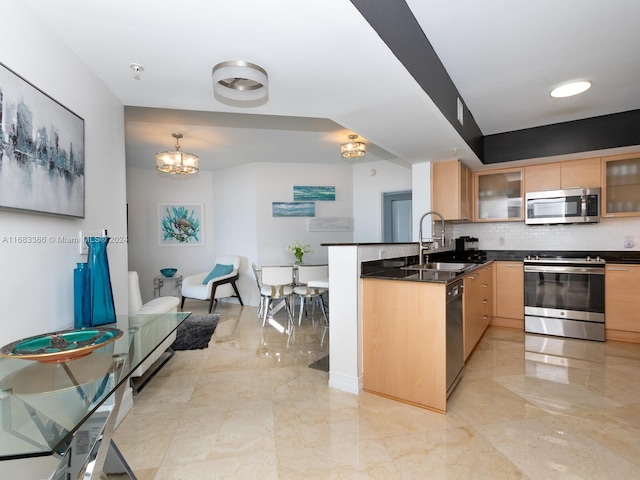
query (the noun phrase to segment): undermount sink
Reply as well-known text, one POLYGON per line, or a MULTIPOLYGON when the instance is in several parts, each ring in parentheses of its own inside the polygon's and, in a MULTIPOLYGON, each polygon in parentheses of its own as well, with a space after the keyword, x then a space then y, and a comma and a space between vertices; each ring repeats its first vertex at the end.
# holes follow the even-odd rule
POLYGON ((412 265, 401 268, 411 270, 433 270, 453 272, 460 272, 466 269, 475 265, 476 264, 470 263, 455 263, 433 262, 429 262, 422 265, 412 265))

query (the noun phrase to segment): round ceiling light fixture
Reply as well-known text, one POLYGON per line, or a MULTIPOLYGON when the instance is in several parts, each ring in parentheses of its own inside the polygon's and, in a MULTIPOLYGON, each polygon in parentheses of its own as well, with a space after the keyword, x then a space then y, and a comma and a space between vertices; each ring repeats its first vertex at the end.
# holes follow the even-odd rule
POLYGON ((162 152, 156 154, 156 169, 161 172, 172 174, 189 175, 197 173, 199 170, 199 157, 193 154, 181 151, 179 141, 184 136, 180 133, 173 133, 172 135, 176 140, 175 150, 162 152))
POLYGON ((353 134, 348 135, 349 141, 341 145, 341 155, 343 158, 351 160, 352 159, 364 157, 366 153, 366 144, 357 140, 358 135, 353 134))
POLYGON ((264 99, 268 94, 268 76, 266 71, 261 67, 255 64, 244 61, 225 61, 214 66, 212 70, 212 77, 214 85, 214 93, 228 99, 243 101, 252 101, 264 99))
POLYGON ((583 93, 589 89, 592 85, 590 81, 586 80, 581 80, 577 81, 574 81, 562 84, 552 89, 550 93, 551 97, 558 98, 563 98, 577 95, 583 93))

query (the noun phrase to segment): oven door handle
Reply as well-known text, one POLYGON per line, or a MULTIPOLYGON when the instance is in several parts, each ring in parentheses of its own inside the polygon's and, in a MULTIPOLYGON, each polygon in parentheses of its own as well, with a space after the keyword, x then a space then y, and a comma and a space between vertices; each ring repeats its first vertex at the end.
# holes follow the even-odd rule
POLYGON ((524 272, 555 273, 572 273, 583 274, 600 275, 604 275, 604 268, 600 267, 587 267, 565 266, 552 266, 530 265, 524 265, 524 272))

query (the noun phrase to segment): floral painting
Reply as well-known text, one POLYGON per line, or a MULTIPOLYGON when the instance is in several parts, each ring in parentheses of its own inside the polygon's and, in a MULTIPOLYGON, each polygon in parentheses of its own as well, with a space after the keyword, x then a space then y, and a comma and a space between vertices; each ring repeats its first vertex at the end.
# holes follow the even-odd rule
POLYGON ((199 246, 204 245, 203 208, 202 204, 173 204, 163 203, 158 205, 159 233, 160 246, 199 246))

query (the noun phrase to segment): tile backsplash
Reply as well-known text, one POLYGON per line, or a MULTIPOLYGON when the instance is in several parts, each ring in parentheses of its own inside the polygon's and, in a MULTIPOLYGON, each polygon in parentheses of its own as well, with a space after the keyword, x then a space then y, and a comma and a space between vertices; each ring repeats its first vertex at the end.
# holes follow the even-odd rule
POLYGON ((521 222, 508 222, 452 224, 453 238, 464 236, 470 236, 479 238, 479 250, 557 250, 586 251, 590 250, 607 251, 627 250, 640 251, 640 217, 629 217, 627 218, 605 218, 595 224, 551 225, 529 226, 521 222), (625 248, 625 240, 630 240, 634 243, 632 248, 625 248))

